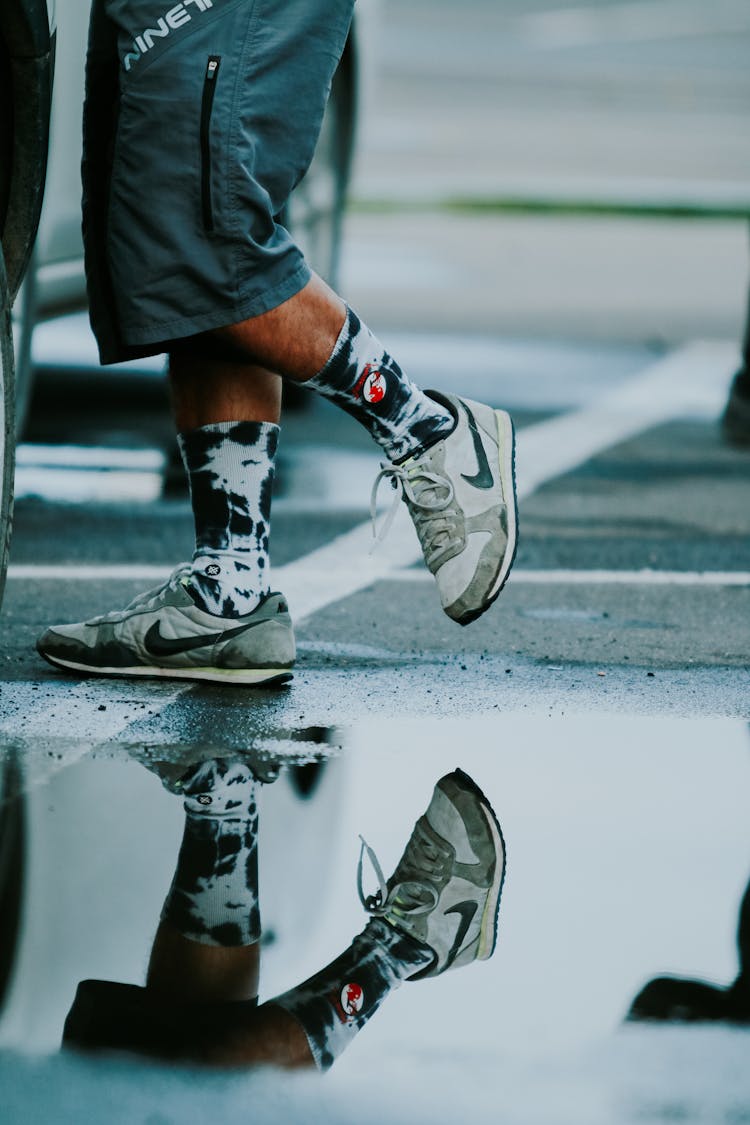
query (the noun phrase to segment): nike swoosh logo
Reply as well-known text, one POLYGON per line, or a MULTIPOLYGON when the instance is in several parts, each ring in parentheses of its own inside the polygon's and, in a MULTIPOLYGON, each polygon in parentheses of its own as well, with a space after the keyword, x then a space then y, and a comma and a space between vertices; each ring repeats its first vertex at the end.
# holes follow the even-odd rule
POLYGON ((473 475, 461 474, 462 478, 469 484, 479 489, 488 489, 493 487, 494 481, 485 450, 472 413, 461 403, 466 415, 477 461, 478 471, 473 475))
POLYGON ((473 901, 463 901, 445 911, 445 915, 452 914, 460 914, 461 918, 453 944, 446 960, 446 969, 452 965, 461 949, 462 944, 477 910, 477 903, 473 901))
POLYGON ((257 621, 251 622, 235 628, 188 638, 166 638, 161 635, 159 622, 157 620, 149 629, 144 638, 144 647, 148 653, 154 656, 168 656, 182 653, 213 644, 220 640, 226 640, 243 633, 263 622, 257 621))

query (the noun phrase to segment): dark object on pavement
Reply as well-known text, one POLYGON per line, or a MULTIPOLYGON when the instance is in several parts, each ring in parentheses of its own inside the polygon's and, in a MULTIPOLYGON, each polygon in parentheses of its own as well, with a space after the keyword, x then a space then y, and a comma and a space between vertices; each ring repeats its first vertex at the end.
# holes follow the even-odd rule
POLYGON ((725 439, 729 444, 741 448, 750 449, 750 366, 739 371, 735 376, 732 383, 728 400, 721 421, 722 431, 725 439))
POLYGON ((750 448, 750 294, 749 294, 742 349, 742 360, 740 369, 735 375, 732 382, 727 403, 721 419, 721 427, 723 435, 728 444, 741 448, 750 448))
POLYGON ((690 1023, 703 1022, 721 1022, 750 1026, 750 885, 747 887, 740 907, 737 940, 740 969, 736 980, 727 988, 692 980, 673 977, 659 977, 649 982, 636 996, 626 1017, 627 1021, 650 1021, 690 1023))
POLYGON ((750 1025, 750 987, 742 988, 739 981, 727 989, 692 980, 668 977, 660 977, 649 982, 634 999, 627 1017, 628 1021, 650 1021, 687 1023, 702 1022, 720 1022, 750 1025))

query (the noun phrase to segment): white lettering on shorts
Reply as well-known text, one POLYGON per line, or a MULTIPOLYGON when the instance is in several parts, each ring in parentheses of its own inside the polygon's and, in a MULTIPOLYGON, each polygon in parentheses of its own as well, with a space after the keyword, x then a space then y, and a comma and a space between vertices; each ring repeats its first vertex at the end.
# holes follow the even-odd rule
POLYGON ((195 7, 200 14, 213 7, 214 0, 184 0, 172 6, 164 15, 157 18, 156 25, 146 28, 139 34, 134 37, 133 48, 123 56, 123 66, 126 72, 147 53, 152 49, 156 41, 167 38, 173 30, 177 30, 194 18, 194 12, 188 11, 189 7, 195 7))

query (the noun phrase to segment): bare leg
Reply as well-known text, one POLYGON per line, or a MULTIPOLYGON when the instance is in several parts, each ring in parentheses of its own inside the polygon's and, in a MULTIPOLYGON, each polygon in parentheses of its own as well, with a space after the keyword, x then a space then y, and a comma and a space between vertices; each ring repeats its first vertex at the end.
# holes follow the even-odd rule
POLYGON ((219 330, 215 334, 217 338, 235 348, 250 361, 261 365, 296 381, 305 381, 318 373, 328 360, 346 319, 345 303, 316 274, 301 291, 279 306, 259 316, 219 330))
POLYGON ((280 418, 282 381, 279 376, 263 368, 247 363, 216 357, 207 358, 184 351, 173 354, 170 358, 170 379, 173 409, 177 430, 184 432, 221 422, 244 421, 278 423, 280 418))
POLYGON ((217 422, 254 421, 277 421, 278 388, 274 386, 272 403, 268 399, 268 371, 308 385, 361 422, 391 460, 402 460, 408 455, 431 446, 454 430, 456 419, 452 409, 421 391, 406 375, 369 329, 321 279, 314 275, 305 287, 291 298, 266 313, 180 343, 173 352, 171 370, 178 429, 182 431, 217 422))
POLYGON ((260 959, 258 943, 247 946, 222 947, 209 945, 190 940, 166 922, 160 922, 154 941, 147 974, 146 988, 163 996, 189 1002, 247 1001, 257 997, 260 959))
MULTIPOLYGON (((189 940, 168 924, 162 922, 157 930, 150 957, 146 985, 148 992, 184 1003, 205 1004, 253 1000, 258 994, 260 956, 258 943, 242 947, 216 947, 189 940)), ((202 1049, 198 1061, 214 1066, 227 1067, 269 1063, 282 1067, 315 1067, 306 1035, 297 1020, 285 1011, 272 1004, 265 1004, 253 1012, 247 1012, 242 1029, 231 1028, 206 1051, 202 1049)))
POLYGON ((286 302, 264 314, 215 332, 216 350, 212 351, 211 345, 192 348, 189 344, 174 351, 170 357, 170 377, 175 420, 178 431, 183 432, 220 422, 236 421, 279 422, 281 405, 281 380, 277 372, 300 382, 312 377, 323 367, 330 356, 345 319, 345 305, 320 278, 314 276, 305 288, 286 302))
POLYGON ((204 1061, 214 1067, 245 1067, 255 1065, 268 1065, 288 1069, 317 1069, 304 1031, 296 1019, 284 1010, 269 1002, 250 1014, 245 1028, 228 1033, 224 1040, 206 1054, 204 1061))

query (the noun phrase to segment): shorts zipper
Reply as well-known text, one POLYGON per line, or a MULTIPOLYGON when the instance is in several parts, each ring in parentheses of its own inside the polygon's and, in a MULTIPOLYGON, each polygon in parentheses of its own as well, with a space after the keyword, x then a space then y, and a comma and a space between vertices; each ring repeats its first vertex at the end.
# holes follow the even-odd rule
POLYGON ((204 79, 201 108, 200 129, 201 163, 201 199, 203 223, 206 231, 214 231, 214 222, 212 198, 211 169, 210 125, 218 73, 221 60, 220 56, 209 56, 204 79))

